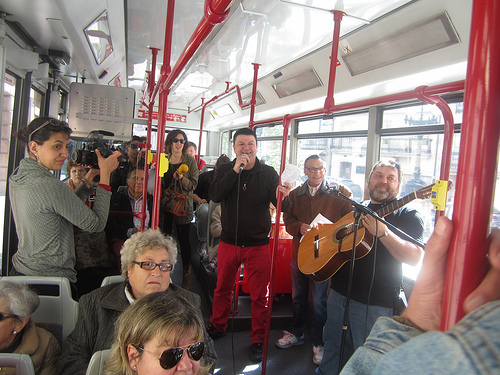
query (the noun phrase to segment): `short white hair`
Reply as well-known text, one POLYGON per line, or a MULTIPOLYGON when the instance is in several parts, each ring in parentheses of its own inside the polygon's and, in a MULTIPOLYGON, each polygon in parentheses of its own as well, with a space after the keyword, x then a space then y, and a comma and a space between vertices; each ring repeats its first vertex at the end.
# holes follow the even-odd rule
POLYGON ((142 232, 138 232, 134 234, 128 239, 125 242, 120 252, 121 256, 121 266, 122 274, 125 278, 127 277, 128 267, 137 257, 149 250, 156 249, 166 249, 169 255, 169 261, 174 267, 177 259, 177 246, 175 241, 169 236, 164 235, 160 230, 149 229, 142 232))

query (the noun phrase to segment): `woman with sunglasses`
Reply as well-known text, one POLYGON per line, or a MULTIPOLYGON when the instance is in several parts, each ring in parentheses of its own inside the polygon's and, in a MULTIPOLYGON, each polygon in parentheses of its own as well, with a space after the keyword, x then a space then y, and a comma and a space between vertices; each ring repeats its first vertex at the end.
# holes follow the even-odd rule
MULTIPOLYGON (((16 282, 5 280, 0 280, 0 353, 9 353, 26 354, 31 357, 36 375, 57 375, 56 363, 61 351, 59 344, 53 335, 49 332, 42 328, 35 326, 30 316, 39 306, 39 297, 24 285, 16 282)), ((1 375, 16 375, 16 369, 2 367, 0 370, 1 375)))
POLYGON ((76 281, 73 225, 90 232, 101 232, 106 224, 111 194, 109 184, 110 173, 118 166, 117 157, 121 154, 117 152, 104 159, 96 149, 100 172, 100 183, 97 188, 94 206, 91 210, 83 201, 79 195, 74 193, 61 181, 54 176, 52 172, 59 171, 68 157, 69 137, 72 131, 66 122, 47 117, 41 117, 32 121, 29 125, 18 132, 17 137, 21 144, 26 145, 28 157, 22 159, 18 167, 9 178, 9 196, 19 241, 18 249, 12 259, 13 265, 11 275, 57 276, 66 277, 73 285, 76 281))
POLYGON ((189 290, 190 289, 191 249, 189 230, 193 215, 193 192, 197 185, 199 172, 196 160, 192 157, 186 154, 187 144, 187 135, 181 130, 178 129, 168 132, 165 142, 165 153, 169 161, 169 170, 164 174, 162 182, 162 191, 168 188, 173 179, 178 180, 180 183, 184 194, 188 196, 186 207, 187 216, 181 217, 175 216, 168 212, 164 212, 163 217, 163 229, 166 234, 172 235, 173 222, 175 223, 177 235, 181 251, 181 255, 183 266, 183 276, 182 287, 189 290), (178 170, 181 164, 186 164, 188 167, 188 172, 179 175, 178 170))
POLYGON ((117 323, 117 336, 112 348, 110 358, 106 365, 105 374, 110 375, 165 375, 184 374, 188 375, 207 374, 208 368, 202 359, 205 347, 204 338, 204 326, 199 313, 190 303, 180 296, 169 297, 161 293, 154 293, 142 298, 124 312, 120 317, 117 323))
MULTIPOLYGON (((159 292, 170 298, 177 295, 188 301, 199 310, 201 305, 200 296, 170 283, 170 277, 177 258, 177 249, 175 241, 158 230, 149 229, 142 232, 138 232, 126 240, 121 250, 121 268, 124 281, 99 288, 83 296, 79 302, 79 316, 74 330, 65 341, 63 351, 58 364, 60 375, 84 375, 89 362, 93 353, 100 350, 109 349, 114 341, 113 333, 117 319, 127 307, 149 294, 159 292)), ((217 357, 215 353, 214 343, 206 333, 205 350, 206 363, 214 364, 217 357)))

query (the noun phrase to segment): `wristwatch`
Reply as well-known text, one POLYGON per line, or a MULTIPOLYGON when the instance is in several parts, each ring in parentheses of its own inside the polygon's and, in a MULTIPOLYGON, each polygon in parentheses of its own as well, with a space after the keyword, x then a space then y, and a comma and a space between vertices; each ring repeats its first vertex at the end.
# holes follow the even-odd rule
POLYGON ((379 238, 385 237, 388 236, 389 232, 387 229, 383 234, 378 237, 379 238))

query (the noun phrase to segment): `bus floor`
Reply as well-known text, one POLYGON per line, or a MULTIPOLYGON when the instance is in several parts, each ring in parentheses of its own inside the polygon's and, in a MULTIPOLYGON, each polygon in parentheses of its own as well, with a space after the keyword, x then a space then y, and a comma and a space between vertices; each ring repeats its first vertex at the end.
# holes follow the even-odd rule
MULTIPOLYGON (((276 374, 299 375, 313 375, 317 366, 312 362, 312 346, 309 331, 305 331, 305 344, 285 349, 275 347, 275 341, 282 337, 284 329, 289 329, 291 322, 291 294, 281 294, 274 297, 266 367, 266 373, 271 375, 276 374)), ((230 317, 227 335, 214 341, 218 359, 215 374, 220 375, 261 375, 262 367, 261 363, 256 363, 250 360, 250 341, 249 334, 251 329, 250 314, 250 296, 243 294, 238 299, 238 315, 230 317)), ((211 309, 196 275, 191 273, 191 291, 200 295, 202 302, 202 312, 205 323, 210 318, 211 309)))

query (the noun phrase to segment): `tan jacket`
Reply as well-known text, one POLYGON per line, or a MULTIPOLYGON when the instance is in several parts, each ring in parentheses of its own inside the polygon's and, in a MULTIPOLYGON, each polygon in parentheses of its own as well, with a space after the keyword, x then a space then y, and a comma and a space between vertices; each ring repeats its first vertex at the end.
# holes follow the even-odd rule
MULTIPOLYGON (((31 320, 29 322, 23 330, 23 335, 21 343, 14 352, 20 354, 29 354, 34 365, 35 373, 37 375, 57 375, 56 364, 57 361, 61 352, 60 346, 55 337, 49 332, 42 328, 35 326, 31 320)), ((16 375, 16 368, 0 368, 0 375, 16 375)))

